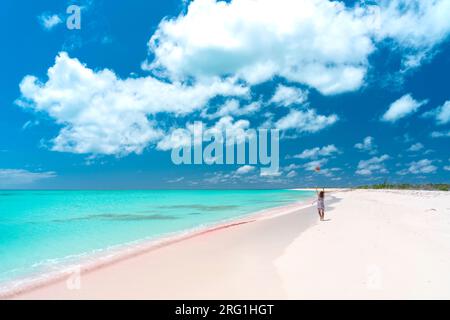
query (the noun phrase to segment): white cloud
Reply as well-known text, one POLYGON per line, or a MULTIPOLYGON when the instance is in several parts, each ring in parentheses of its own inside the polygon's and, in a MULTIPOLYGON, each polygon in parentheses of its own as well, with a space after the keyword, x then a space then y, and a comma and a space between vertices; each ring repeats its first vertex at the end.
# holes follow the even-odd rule
POLYGON ((398 174, 403 175, 405 175, 409 173, 416 174, 423 174, 434 173, 437 169, 437 167, 433 165, 433 161, 428 159, 423 159, 423 160, 412 162, 409 164, 409 168, 405 170, 398 172, 398 174))
POLYGON ((296 170, 303 167, 297 164, 291 163, 293 164, 289 164, 289 165, 282 168, 283 172, 285 172, 287 178, 292 178, 296 176, 297 176, 297 174, 296 170))
POLYGON ((214 172, 209 177, 205 178, 203 182, 207 184, 213 184, 215 185, 223 183, 229 183, 236 179, 237 175, 236 175, 232 173, 214 172))
MULTIPOLYGON (((448 0, 423 1, 413 0, 378 1, 375 5, 367 5, 363 2, 347 7, 344 2, 323 0, 233 0, 229 2, 210 0, 194 0, 178 17, 163 19, 149 42, 149 60, 142 65, 153 74, 146 77, 118 78, 112 70, 92 70, 64 53, 59 54, 53 67, 48 70, 48 80, 42 83, 32 76, 25 77, 20 86, 22 97, 18 102, 23 107, 48 114, 62 129, 52 142, 52 150, 67 152, 123 155, 142 152, 147 146, 158 143, 164 136, 164 124, 154 122, 155 115, 165 112, 169 116, 187 115, 195 111, 203 111, 213 97, 224 96, 228 101, 214 115, 200 114, 213 118, 246 115, 260 110, 260 103, 254 103, 241 107, 233 97, 249 97, 249 86, 282 77, 290 86, 279 87, 273 98, 285 106, 306 99, 306 93, 291 90, 300 84, 314 88, 325 94, 334 94, 360 89, 369 66, 369 56, 387 39, 392 40, 409 64, 417 66, 431 53, 433 48, 448 36, 450 23, 445 14, 448 10, 448 0)), ((295 129, 299 132, 315 132, 335 123, 339 118, 335 115, 318 115, 315 110, 292 110, 287 116, 274 122, 279 129, 295 129)), ((53 27, 57 19, 49 17, 53 27)))
POLYGON ((285 130, 294 129, 300 132, 309 132, 313 133, 321 130, 333 124, 338 120, 338 116, 334 114, 327 116, 322 115, 318 115, 314 109, 310 109, 305 111, 301 110, 291 110, 288 115, 280 119, 275 123, 275 127, 280 130, 285 130))
MULTIPOLYGON (((304 164, 303 167, 308 171, 315 171, 317 167, 321 167, 327 163, 328 161, 328 159, 319 159, 321 160, 317 160, 311 161, 309 162, 304 164)), ((322 172, 322 169, 321 170, 322 172)))
POLYGON ((421 143, 416 143, 412 145, 411 146, 408 150, 409 151, 414 152, 422 150, 424 147, 425 146, 421 143))
POLYGON ((315 160, 308 162, 303 165, 303 168, 308 171, 314 171, 318 174, 323 175, 329 177, 333 177, 333 173, 341 170, 338 168, 323 168, 324 165, 328 163, 328 158, 324 158, 319 160, 315 160), (317 168, 320 168, 320 171, 317 171, 317 168))
MULTIPOLYGON (((227 132, 228 137, 234 138, 237 144, 242 143, 255 132, 249 130, 250 128, 250 121, 242 119, 235 121, 231 116, 225 116, 218 120, 213 126, 209 127, 203 126, 203 135, 210 134, 227 132)), ((187 146, 194 144, 197 144, 201 141, 193 141, 194 133, 194 123, 187 123, 185 128, 174 128, 158 142, 156 148, 165 151, 180 147, 187 146)))
POLYGON ((440 125, 446 124, 450 122, 450 101, 446 101, 442 106, 438 108, 436 116, 437 123, 440 125))
POLYGON ((375 49, 367 29, 373 18, 368 10, 361 9, 355 10, 346 8, 342 3, 323 0, 307 1, 290 0, 272 1, 265 0, 257 1, 235 0, 229 3, 211 0, 195 0, 190 3, 186 14, 182 14, 176 18, 162 21, 149 43, 150 49, 156 58, 146 66, 150 69, 164 69, 172 79, 181 79, 191 76, 198 78, 216 76, 232 75, 253 84, 264 82, 278 75, 293 82, 306 84, 317 89, 326 94, 332 94, 356 89, 361 86, 367 67, 367 57, 375 49))
POLYGON ((221 184, 233 184, 238 186, 243 182, 256 185, 261 185, 261 183, 265 183, 269 182, 272 186, 273 183, 286 183, 285 178, 280 178, 282 173, 280 171, 274 172, 267 172, 261 171, 258 175, 253 169, 251 171, 245 174, 240 174, 235 171, 233 172, 219 172, 209 173, 205 175, 208 177, 203 180, 203 183, 212 184, 216 185, 220 183, 221 184))
POLYGON ((246 167, 240 172, 235 171, 231 172, 221 172, 207 173, 204 178, 202 182, 204 184, 232 184, 237 186, 243 182, 241 181, 245 181, 245 183, 254 184, 260 184, 268 181, 273 182, 277 182, 281 183, 285 180, 277 179, 281 174, 281 172, 262 172, 259 174, 256 173, 255 167, 249 166, 246 165, 240 168, 246 167))
POLYGON ((442 125, 446 124, 450 122, 450 101, 446 101, 443 105, 439 107, 427 112, 422 115, 425 117, 433 117, 435 118, 438 125, 442 125))
POLYGON ((277 89, 272 97, 269 102, 287 107, 294 104, 301 104, 307 101, 308 96, 308 92, 302 90, 298 88, 285 86, 283 85, 278 85, 277 89))
POLYGON ((22 125, 22 130, 26 130, 34 126, 35 126, 39 125, 39 121, 35 120, 34 121, 30 120, 26 122, 25 122, 23 126, 22 125))
POLYGON ((179 128, 172 129, 170 133, 165 135, 157 144, 156 148, 165 151, 170 150, 175 148, 179 148, 187 146, 191 146, 193 143, 192 137, 193 133, 192 129, 190 130, 188 129, 192 128, 188 126, 187 129, 179 128))
POLYGON ((179 178, 167 180, 168 183, 177 183, 182 181, 186 179, 183 177, 179 177, 179 178))
POLYGON ((407 133, 406 133, 402 136, 401 140, 405 143, 409 143, 413 141, 414 139, 407 133))
POLYGON ((427 100, 421 101, 417 101, 409 94, 403 96, 399 99, 392 103, 386 113, 382 116, 381 120, 384 121, 393 123, 400 119, 409 115, 416 112, 421 106, 427 103, 427 100))
POLYGON ((285 176, 288 178, 292 178, 296 176, 297 176, 297 173, 295 171, 291 171, 285 176))
POLYGON ((449 171, 450 171, 450 166, 444 166, 444 170, 449 171))
POLYGON ((354 145, 355 148, 359 150, 369 152, 369 154, 375 154, 379 151, 377 151, 377 147, 374 143, 374 138, 370 136, 367 136, 363 141, 362 143, 358 143, 354 145))
POLYGON ((241 167, 236 170, 236 173, 240 175, 248 174, 249 173, 255 170, 255 167, 250 165, 245 165, 241 167))
POLYGON ((429 135, 433 138, 450 137, 450 130, 448 131, 434 131, 429 135))
POLYGON ((0 169, 0 187, 18 186, 25 185, 29 185, 40 180, 52 178, 56 177, 56 172, 31 172, 27 170, 21 169, 0 169))
POLYGON ((433 55, 432 48, 447 38, 450 30, 450 19, 448 19, 448 12, 450 12, 450 2, 446 0, 423 1, 419 0, 380 0, 382 9, 380 13, 380 27, 377 33, 377 37, 394 39, 398 44, 400 48, 404 48, 406 52, 404 56, 403 63, 406 68, 419 66, 422 61, 426 61, 428 57, 433 55))
POLYGON ((302 166, 295 164, 291 164, 283 168, 284 171, 290 171, 295 170, 300 168, 302 166))
POLYGON ((179 83, 167 83, 152 77, 119 79, 113 72, 107 69, 94 71, 62 52, 56 58, 55 65, 48 70, 48 81, 42 84, 35 76, 25 76, 20 85, 22 97, 18 102, 23 108, 30 108, 37 112, 45 112, 63 127, 53 142, 52 150, 65 152, 125 155, 131 153, 141 153, 148 145, 161 139, 163 134, 151 116, 163 112, 175 115, 185 115, 204 106, 215 95, 245 95, 248 89, 217 79, 207 83, 200 83, 190 86, 179 83))
POLYGON ((269 171, 271 170, 263 171, 261 169, 260 176, 263 177, 269 178, 274 177, 279 177, 282 173, 279 171, 269 171))
POLYGON ((149 42, 149 48, 154 59, 143 64, 149 70, 161 70, 173 79, 183 79, 187 77, 201 78, 213 76, 232 76, 253 84, 263 82, 279 76, 291 82, 305 84, 318 90, 324 94, 332 94, 360 89, 369 66, 368 58, 385 39, 393 40, 404 57, 404 64, 408 67, 418 67, 437 44, 441 43, 449 34, 450 24, 447 13, 450 9, 448 0, 423 1, 415 0, 380 0, 369 6, 363 2, 347 7, 344 2, 323 0, 234 0, 229 2, 210 0, 195 0, 190 3, 187 11, 175 18, 163 20, 149 42))
POLYGON ((242 107, 241 106, 239 101, 235 99, 230 99, 225 102, 222 106, 220 106, 216 112, 212 114, 208 114, 206 110, 202 110, 202 117, 210 119, 218 118, 226 116, 238 116, 249 115, 254 113, 258 111, 261 107, 261 102, 258 101, 250 103, 242 107))
POLYGON ((49 30, 53 29, 54 27, 63 22, 59 16, 55 14, 52 15, 48 14, 43 14, 39 16, 38 19, 40 23, 43 27, 44 29, 49 30))
POLYGON ((307 149, 305 150, 301 153, 293 156, 294 158, 305 159, 315 159, 322 156, 329 156, 335 153, 337 153, 340 151, 334 146, 336 145, 330 145, 319 148, 321 147, 316 147, 311 149, 307 149))
POLYGON ((361 175, 371 175, 374 173, 387 173, 387 169, 385 167, 384 162, 389 159, 389 156, 385 154, 379 157, 374 157, 370 159, 366 160, 360 160, 357 169, 356 174, 361 175))

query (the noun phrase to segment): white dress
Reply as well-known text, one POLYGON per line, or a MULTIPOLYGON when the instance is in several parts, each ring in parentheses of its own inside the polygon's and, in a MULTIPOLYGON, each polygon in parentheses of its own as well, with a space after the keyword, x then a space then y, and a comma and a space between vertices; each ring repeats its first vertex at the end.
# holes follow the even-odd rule
POLYGON ((325 209, 324 202, 324 198, 318 198, 317 203, 317 208, 320 209, 324 210, 325 209))

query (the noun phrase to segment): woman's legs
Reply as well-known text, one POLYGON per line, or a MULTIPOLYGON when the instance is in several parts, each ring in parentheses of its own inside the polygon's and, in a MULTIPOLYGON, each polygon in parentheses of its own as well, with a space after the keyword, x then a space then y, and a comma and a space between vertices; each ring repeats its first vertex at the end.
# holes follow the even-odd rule
POLYGON ((324 209, 319 209, 319 214, 321 222, 322 221, 324 220, 324 209))

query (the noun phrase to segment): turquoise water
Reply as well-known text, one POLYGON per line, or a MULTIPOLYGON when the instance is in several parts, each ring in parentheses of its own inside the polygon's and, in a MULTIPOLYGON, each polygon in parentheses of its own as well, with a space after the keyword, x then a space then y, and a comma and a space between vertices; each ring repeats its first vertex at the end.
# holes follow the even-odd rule
POLYGON ((209 225, 255 212, 264 209, 303 200, 311 196, 312 192, 288 190, 172 190, 148 190, 144 191, 0 191, 0 285, 14 279, 48 271, 64 261, 104 249, 144 239, 152 239, 182 231, 209 225))

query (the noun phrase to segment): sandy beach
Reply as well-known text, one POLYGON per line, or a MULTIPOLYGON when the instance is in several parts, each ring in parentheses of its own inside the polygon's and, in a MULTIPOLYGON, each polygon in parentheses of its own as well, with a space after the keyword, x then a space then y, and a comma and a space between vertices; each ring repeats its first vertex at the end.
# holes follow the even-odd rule
POLYGON ((320 223, 315 207, 279 209, 272 214, 203 233, 123 259, 81 274, 79 288, 75 288, 65 279, 10 297, 17 299, 423 299, 450 299, 450 193, 429 191, 343 190, 327 194, 326 207, 326 221, 320 223))

